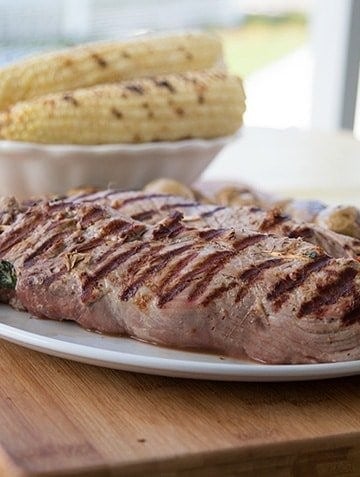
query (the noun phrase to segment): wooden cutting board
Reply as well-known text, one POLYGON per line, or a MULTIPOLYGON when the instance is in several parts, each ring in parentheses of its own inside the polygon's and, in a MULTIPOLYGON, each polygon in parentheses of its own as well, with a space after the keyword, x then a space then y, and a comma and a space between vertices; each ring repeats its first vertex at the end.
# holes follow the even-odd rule
POLYGON ((176 379, 127 373, 85 365, 40 354, 0 340, 0 476, 160 476, 282 476, 308 477, 325 476, 347 477, 360 475, 360 377, 314 382, 280 383, 227 383, 176 379))

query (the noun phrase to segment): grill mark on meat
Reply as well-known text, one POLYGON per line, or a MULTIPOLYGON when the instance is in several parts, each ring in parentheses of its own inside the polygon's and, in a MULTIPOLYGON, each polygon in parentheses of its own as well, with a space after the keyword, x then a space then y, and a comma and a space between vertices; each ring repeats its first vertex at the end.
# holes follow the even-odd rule
POLYGON ((143 221, 150 220, 156 213, 157 215, 157 211, 153 209, 145 211, 138 213, 137 213, 131 216, 132 219, 140 221, 143 221))
POLYGON ((93 195, 97 193, 94 191, 90 192, 85 192, 81 194, 73 196, 69 196, 65 199, 69 199, 69 200, 73 199, 73 202, 75 202, 79 200, 85 199, 87 197, 95 196, 93 195))
POLYGON ((41 231, 41 235, 45 235, 55 229, 56 229, 60 228, 59 227, 61 223, 64 230, 65 226, 68 229, 74 225, 76 224, 76 222, 73 217, 68 217, 64 214, 61 214, 56 217, 47 224, 45 221, 45 223, 46 229, 41 231))
MULTIPOLYGON (((124 228, 122 232, 119 237, 120 241, 116 243, 113 243, 111 247, 103 254, 95 260, 95 264, 103 260, 113 253, 115 247, 127 242, 138 240, 144 232, 146 227, 144 225, 128 223, 124 228)), ((88 251, 95 247, 104 243, 104 235, 100 235, 79 247, 73 247, 78 252, 83 252, 88 251)))
POLYGON ((40 219, 44 216, 40 213, 34 215, 34 217, 28 222, 26 222, 17 229, 13 229, 10 238, 2 236, 0 243, 0 253, 4 253, 10 250, 32 232, 33 232, 40 223, 40 219))
POLYGON ((121 235, 122 238, 124 238, 124 243, 136 240, 139 240, 146 231, 146 226, 142 224, 135 223, 129 223, 128 226, 124 230, 121 235))
POLYGON ((88 252, 89 251, 101 244, 102 240, 103 242, 103 238, 102 236, 98 236, 98 237, 92 239, 82 244, 74 246, 70 251, 72 251, 71 252, 75 250, 80 253, 88 252))
POLYGON ((324 307, 335 303, 342 297, 344 297, 352 293, 354 289, 354 279, 357 274, 356 270, 349 267, 341 271, 336 280, 328 283, 322 286, 317 286, 317 294, 311 299, 303 303, 302 304, 298 313, 299 318, 313 313, 319 315, 321 311, 324 307))
POLYGON ((290 238, 301 238, 305 240, 313 237, 314 236, 314 232, 310 227, 306 226, 302 227, 298 227, 294 230, 286 230, 284 226, 283 232, 290 238))
POLYGON ((278 281, 267 295, 267 300, 274 301, 273 306, 275 310, 279 310, 283 304, 289 299, 289 293, 293 291, 304 283, 313 272, 318 272, 329 264, 331 260, 328 256, 320 256, 315 260, 306 264, 306 265, 291 275, 288 275, 278 281))
POLYGON ((67 201, 63 201, 55 200, 57 201, 48 202, 47 205, 49 209, 49 212, 52 213, 55 211, 59 211, 64 209, 72 207, 74 204, 67 199, 65 200, 67 201))
POLYGON ((126 232, 132 229, 134 225, 121 219, 113 220, 107 224, 101 229, 101 233, 95 237, 85 242, 80 243, 80 245, 76 245, 70 249, 71 252, 75 250, 80 253, 87 252, 91 250, 99 245, 101 245, 106 237, 115 233, 122 231, 121 237, 126 236, 126 232))
POLYGON ((94 287, 99 280, 103 278, 116 269, 119 265, 124 263, 149 244, 144 242, 134 246, 125 252, 118 253, 112 256, 110 260, 106 262, 100 267, 93 271, 91 275, 87 275, 83 281, 82 286, 81 300, 85 303, 90 301, 92 292, 94 287))
POLYGON ((150 200, 156 198, 162 197, 163 198, 169 197, 171 196, 159 193, 153 193, 155 194, 150 194, 138 195, 124 199, 122 203, 116 205, 116 209, 119 209, 125 205, 130 203, 139 202, 146 200, 150 200))
MULTIPOLYGON (((105 261, 109 256, 113 255, 115 251, 117 251, 119 246, 123 244, 137 239, 138 237, 136 229, 139 225, 129 224, 129 227, 125 229, 119 238, 120 240, 116 242, 105 242, 103 237, 96 237, 96 244, 92 244, 95 246, 100 245, 100 246, 106 244, 108 249, 105 252, 93 259, 93 262, 95 265, 105 261)), ((84 252, 84 249, 77 249, 76 252, 84 252)))
POLYGON ((183 269, 193 260, 199 255, 198 249, 190 253, 184 257, 183 257, 178 260, 172 265, 169 266, 166 273, 163 277, 158 286, 160 290, 165 289, 163 288, 173 282, 183 269))
POLYGON ((260 273, 266 269, 272 268, 274 266, 284 262, 284 259, 280 258, 276 258, 274 259, 270 259, 255 265, 244 271, 240 274, 239 278, 243 281, 247 282, 247 284, 251 283, 253 280, 257 278, 260 273))
POLYGON ((132 224, 122 219, 113 219, 102 227, 102 231, 101 232, 104 237, 115 233, 118 232, 127 228, 127 229, 132 228, 132 224))
POLYGON ((89 203, 108 198, 109 197, 118 193, 118 191, 116 190, 111 190, 106 193, 101 195, 97 193, 94 194, 94 192, 74 197, 73 202, 74 203, 79 202, 77 201, 89 203))
POLYGON ((352 325, 357 322, 360 321, 360 296, 355 302, 353 306, 346 312, 344 314, 341 319, 343 324, 346 326, 348 326, 352 325))
POLYGON ((206 241, 212 240, 219 237, 224 234, 228 234, 229 233, 229 229, 220 229, 201 230, 198 234, 200 238, 206 241))
POLYGON ((224 293, 225 293, 230 290, 239 285, 238 281, 233 281, 225 285, 223 285, 214 289, 213 291, 204 298, 201 304, 205 306, 209 305, 212 301, 218 298, 224 293))
POLYGON ((263 221, 259 227, 259 231, 265 232, 288 220, 289 218, 288 216, 281 214, 280 210, 276 210, 272 210, 268 211, 263 221))
POLYGON ((233 245, 234 248, 238 251, 244 250, 245 249, 260 242, 260 241, 265 240, 268 236, 264 234, 255 234, 236 241, 233 245))
POLYGON ((276 258, 274 259, 270 259, 253 266, 242 272, 239 277, 242 282, 241 287, 237 294, 235 298, 235 303, 238 303, 244 296, 248 290, 248 286, 253 285, 256 280, 260 278, 265 270, 275 267, 285 262, 284 258, 276 258))
POLYGON ((184 225, 182 224, 181 219, 183 218, 183 214, 180 212, 175 210, 167 217, 162 221, 158 223, 153 231, 153 238, 156 240, 162 239, 166 237, 174 237, 180 233, 184 229, 184 225))
POLYGON ((234 251, 218 251, 210 255, 209 255, 192 269, 183 276, 180 281, 176 283, 167 291, 159 295, 158 304, 160 308, 173 299, 186 288, 190 285, 197 276, 204 273, 208 275, 214 263, 217 263, 222 261, 230 256, 234 256, 234 251))
POLYGON ((199 209, 199 204, 195 202, 179 202, 177 203, 163 204, 160 208, 160 210, 168 210, 175 209, 179 207, 183 208, 190 207, 198 207, 199 209))
POLYGON ((214 207, 213 209, 206 212, 201 213, 200 215, 202 218, 209 217, 226 208, 225 206, 220 206, 218 207, 214 207))
POLYGON ((50 275, 46 277, 45 278, 42 283, 42 286, 47 287, 48 287, 55 281, 63 275, 67 271, 66 267, 63 267, 57 272, 50 275))
POLYGON ((197 285, 198 290, 192 292, 189 298, 193 297, 194 298, 200 294, 205 292, 208 285, 217 271, 225 265, 228 260, 231 259, 247 248, 256 244, 268 236, 260 234, 244 238, 234 243, 233 250, 219 251, 206 257, 200 264, 198 264, 191 270, 184 275, 179 282, 163 293, 159 295, 158 304, 160 308, 173 299, 186 288, 190 285, 197 275, 205 273, 206 277, 197 285))
POLYGON ((154 230, 153 234, 153 238, 156 240, 162 239, 166 237, 172 238, 173 237, 177 236, 184 228, 183 224, 176 222, 167 227, 164 227, 160 230, 154 230))
POLYGON ((66 231, 61 231, 63 232, 58 232, 52 235, 39 246, 37 247, 25 258, 23 263, 24 267, 28 267, 32 265, 37 258, 44 253, 54 248, 62 242, 62 239, 69 233, 66 231))
POLYGON ((151 244, 150 247, 150 251, 146 249, 140 251, 136 260, 132 261, 127 270, 127 274, 129 275, 136 274, 143 267, 149 262, 149 256, 151 257, 152 256, 160 251, 164 248, 164 244, 156 245, 151 244))
POLYGON ((97 207, 93 207, 83 215, 80 220, 80 226, 85 227, 94 223, 101 219, 104 219, 107 215, 105 210, 102 208, 97 207))
POLYGON ((139 277, 128 286, 123 292, 120 297, 122 300, 126 301, 133 297, 141 286, 150 278, 156 273, 158 272, 169 263, 178 255, 188 250, 192 247, 192 244, 188 244, 183 246, 176 249, 171 250, 163 254, 159 255, 154 259, 154 263, 142 272, 139 277))
POLYGON ((217 255, 208 257, 208 260, 203 262, 203 270, 206 274, 203 279, 199 281, 189 295, 189 300, 192 301, 204 294, 209 286, 211 281, 218 271, 224 267, 228 261, 234 257, 234 251, 225 251, 227 252, 222 252, 217 255))

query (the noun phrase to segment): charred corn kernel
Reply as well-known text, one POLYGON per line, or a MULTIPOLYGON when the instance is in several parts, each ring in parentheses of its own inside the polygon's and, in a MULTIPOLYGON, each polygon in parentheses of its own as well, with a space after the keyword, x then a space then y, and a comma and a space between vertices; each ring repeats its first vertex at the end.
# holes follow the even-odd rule
POLYGON ((71 48, 53 53, 40 55, 0 69, 0 111, 16 102, 26 100, 49 93, 58 92, 91 86, 96 84, 112 82, 146 76, 200 70, 213 67, 221 58, 222 54, 221 44, 217 37, 206 33, 192 33, 194 34, 151 37, 120 42, 96 43, 71 48))
POLYGON ((106 84, 64 93, 51 94, 26 102, 17 103, 6 111, 0 114, 0 138, 11 140, 44 143, 96 144, 115 143, 136 143, 166 140, 172 141, 188 138, 209 138, 233 134, 241 125, 245 107, 242 83, 239 77, 217 72, 197 72, 146 78, 114 84, 106 84))

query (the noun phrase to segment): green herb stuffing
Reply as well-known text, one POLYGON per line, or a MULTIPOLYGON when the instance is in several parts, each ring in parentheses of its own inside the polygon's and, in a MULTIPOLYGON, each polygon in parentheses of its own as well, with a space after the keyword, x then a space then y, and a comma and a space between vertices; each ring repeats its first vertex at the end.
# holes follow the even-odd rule
POLYGON ((4 260, 0 260, 0 290, 1 288, 10 289, 15 289, 17 280, 15 270, 13 266, 10 262, 4 260))

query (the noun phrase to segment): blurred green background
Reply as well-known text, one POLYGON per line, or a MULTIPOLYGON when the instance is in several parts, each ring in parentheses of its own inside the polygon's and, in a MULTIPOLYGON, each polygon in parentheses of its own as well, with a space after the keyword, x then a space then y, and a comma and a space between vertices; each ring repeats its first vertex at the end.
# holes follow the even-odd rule
POLYGON ((299 14, 291 14, 277 17, 271 16, 255 15, 246 17, 242 26, 216 30, 221 37, 223 41, 225 53, 225 60, 231 72, 241 75, 245 77, 305 44, 308 37, 308 31, 306 17, 299 14))

